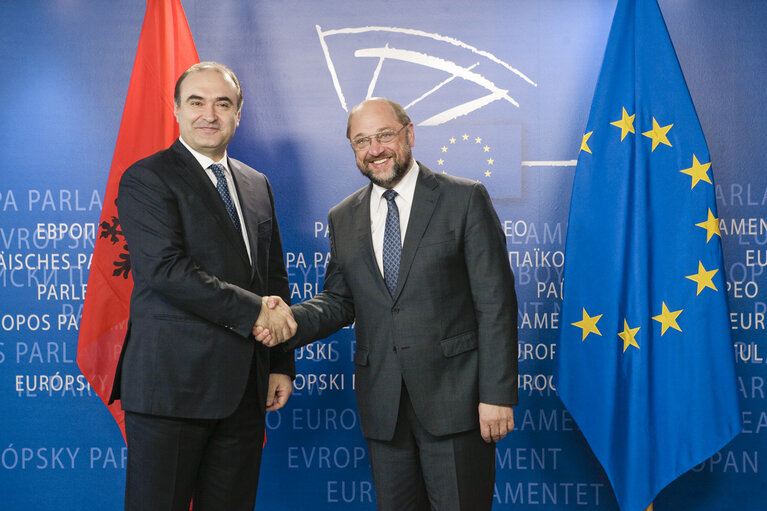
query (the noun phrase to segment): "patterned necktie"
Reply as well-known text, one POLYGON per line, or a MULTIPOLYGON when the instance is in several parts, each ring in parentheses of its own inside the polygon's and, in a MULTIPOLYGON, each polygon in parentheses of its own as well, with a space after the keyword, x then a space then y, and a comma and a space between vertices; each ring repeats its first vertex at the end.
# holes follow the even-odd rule
POLYGON ((401 252, 401 242, 399 212, 395 200, 398 193, 390 189, 383 192, 383 197, 387 200, 388 206, 384 235, 383 254, 384 280, 391 296, 394 297, 397 285, 398 276, 401 252))
POLYGON ((236 228, 239 233, 242 233, 239 217, 230 194, 226 179, 224 175, 224 169, 223 165, 215 163, 209 166, 209 167, 217 178, 217 182, 216 187, 236 228))

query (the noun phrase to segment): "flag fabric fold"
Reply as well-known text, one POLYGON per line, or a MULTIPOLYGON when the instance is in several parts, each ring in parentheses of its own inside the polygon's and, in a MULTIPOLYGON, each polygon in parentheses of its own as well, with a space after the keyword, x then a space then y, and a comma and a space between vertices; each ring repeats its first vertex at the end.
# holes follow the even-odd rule
MULTIPOLYGON (((130 295, 133 286, 126 242, 122 234, 115 202, 120 178, 125 169, 137 160, 167 147, 178 137, 178 127, 173 114, 173 99, 175 83, 182 72, 199 60, 180 0, 148 0, 137 51, 107 184, 90 271, 80 328, 77 355, 78 365, 94 390, 106 405, 110 395, 113 377, 128 324, 130 295)), ((124 421, 119 402, 108 406, 124 435, 124 421)))
POLYGON ((619 0, 613 22, 575 173, 567 235, 562 316, 557 366, 557 390, 608 476, 622 511, 643 511, 666 485, 725 446, 741 429, 719 225, 708 149, 657 0, 619 0))

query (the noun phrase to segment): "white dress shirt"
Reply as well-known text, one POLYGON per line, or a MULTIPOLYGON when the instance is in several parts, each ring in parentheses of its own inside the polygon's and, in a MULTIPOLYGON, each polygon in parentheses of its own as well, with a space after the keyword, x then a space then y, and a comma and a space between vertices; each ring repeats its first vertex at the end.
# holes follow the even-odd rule
MULTIPOLYGON (((372 240, 377 264, 383 277, 383 247, 386 219, 388 212, 388 202, 382 195, 387 189, 373 183, 370 199, 370 216, 372 240)), ((419 169, 417 164, 413 158, 413 163, 406 174, 393 189, 398 194, 394 199, 399 212, 401 244, 404 242, 413 200, 419 169)))
MULTIPOLYGON (((192 154, 202 167, 215 188, 218 180, 213 172, 209 167, 216 162, 224 167, 224 173, 229 191, 231 197, 237 212, 241 226, 244 227, 245 223, 237 193, 232 176, 231 172, 228 166, 228 160, 226 152, 221 160, 217 162, 193 149, 179 136, 181 142, 192 154)), ((247 229, 243 228, 241 233, 248 253, 249 260, 252 264, 251 250, 248 236, 247 229)))

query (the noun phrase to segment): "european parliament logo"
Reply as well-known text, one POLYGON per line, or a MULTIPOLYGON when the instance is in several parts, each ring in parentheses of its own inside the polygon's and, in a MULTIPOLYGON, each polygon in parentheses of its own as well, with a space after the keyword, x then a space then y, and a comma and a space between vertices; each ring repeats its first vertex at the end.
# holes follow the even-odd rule
POLYGON ((418 160, 434 171, 463 177, 482 182, 493 200, 521 198, 521 125, 472 125, 460 123, 417 132, 416 139, 418 143, 414 151, 418 160))
POLYGON ((513 89, 538 86, 525 73, 491 53, 449 36, 408 28, 373 26, 326 29, 316 25, 318 37, 340 106, 347 112, 353 105, 371 97, 388 97, 402 104, 417 127, 415 157, 436 172, 442 172, 480 181, 485 185, 492 199, 520 198, 521 194, 521 126, 497 121, 511 117, 511 109, 521 108, 513 89), (487 122, 487 115, 476 118, 481 110, 485 115, 488 109, 494 109, 492 123, 487 122))

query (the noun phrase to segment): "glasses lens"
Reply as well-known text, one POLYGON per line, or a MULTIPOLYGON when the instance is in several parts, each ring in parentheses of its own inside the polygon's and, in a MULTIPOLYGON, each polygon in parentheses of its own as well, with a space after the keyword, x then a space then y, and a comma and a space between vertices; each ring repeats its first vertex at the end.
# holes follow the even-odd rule
POLYGON ((353 140, 352 144, 355 149, 360 150, 367 148, 371 144, 372 138, 375 138, 378 143, 382 144, 386 144, 392 142, 405 126, 403 126, 400 130, 396 131, 392 131, 382 132, 372 136, 366 137, 360 137, 353 140))
POLYGON ((381 143, 389 143, 395 138, 396 134, 395 132, 384 132, 377 135, 377 140, 381 143))

